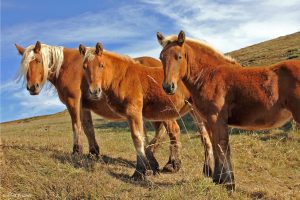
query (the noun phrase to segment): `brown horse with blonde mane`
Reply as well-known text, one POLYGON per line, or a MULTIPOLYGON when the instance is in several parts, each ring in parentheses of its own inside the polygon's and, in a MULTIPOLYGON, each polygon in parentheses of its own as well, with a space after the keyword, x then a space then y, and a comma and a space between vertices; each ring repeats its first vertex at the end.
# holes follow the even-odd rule
MULTIPOLYGON (((123 56, 109 51, 103 50, 102 44, 98 43, 95 48, 87 48, 82 45, 79 46, 79 51, 84 57, 84 62, 83 67, 85 70, 90 89, 96 98, 104 93, 110 107, 116 112, 127 119, 131 129, 131 134, 137 155, 137 163, 133 178, 142 180, 150 169, 155 173, 157 172, 156 159, 148 150, 147 138, 144 132, 143 118, 151 121, 174 120, 180 117, 190 111, 190 104, 186 101, 190 101, 190 94, 183 84, 179 82, 178 87, 178 93, 171 97, 167 96, 161 88, 161 84, 163 80, 163 71, 162 67, 158 68, 151 68, 147 67, 127 56, 123 56)), ((179 160, 179 148, 180 142, 176 139, 171 144, 171 150, 174 157, 174 165, 179 160)), ((179 138, 179 129, 178 125, 174 128, 177 130, 175 137, 179 138)), ((206 148, 209 155, 209 148, 212 145, 208 143, 206 148)), ((204 165, 204 173, 209 174, 206 170, 204 165)), ((199 128, 204 128, 201 123, 199 128)))
POLYGON ((242 68, 236 61, 219 53, 211 47, 203 42, 185 38, 185 34, 182 30, 178 36, 173 36, 164 37, 161 33, 157 33, 158 42, 163 46, 160 56, 163 66, 165 74, 163 86, 166 93, 172 95, 177 93, 178 83, 183 82, 190 92, 198 113, 203 119, 210 137, 213 147, 214 161, 213 182, 224 184, 232 191, 235 187, 234 176, 231 164, 228 129, 228 126, 236 127, 249 130, 256 130, 280 127, 293 118, 298 123, 300 123, 300 60, 284 61, 270 66, 258 67, 248 67, 242 68))
MULTIPOLYGON (((27 88, 31 95, 38 95, 42 88, 44 83, 48 81, 56 88, 60 100, 66 105, 70 115, 71 116, 74 140, 73 147, 73 153, 82 154, 82 145, 81 140, 82 128, 88 139, 90 154, 97 156, 99 155, 99 147, 96 141, 92 120, 91 111, 103 117, 112 121, 125 121, 126 118, 114 112, 108 105, 105 96, 98 99, 93 99, 86 80, 82 66, 83 60, 77 49, 72 49, 61 47, 42 44, 38 41, 35 45, 32 45, 26 48, 16 45, 18 52, 23 55, 20 70, 20 78, 26 79, 27 83, 27 88)), ((178 138, 177 133, 178 126, 175 120, 168 120, 164 122, 152 122, 155 129, 155 136, 151 142, 151 151, 154 151, 160 139, 166 131, 166 127, 172 143, 177 143, 178 138)), ((147 57, 135 58, 136 62, 144 63, 145 66, 158 67, 162 68, 160 61, 147 57)), ((180 163, 174 164, 174 157, 171 150, 169 161, 164 168, 165 171, 174 172, 180 169, 180 163)), ((150 109, 148 112, 152 112, 150 109)))

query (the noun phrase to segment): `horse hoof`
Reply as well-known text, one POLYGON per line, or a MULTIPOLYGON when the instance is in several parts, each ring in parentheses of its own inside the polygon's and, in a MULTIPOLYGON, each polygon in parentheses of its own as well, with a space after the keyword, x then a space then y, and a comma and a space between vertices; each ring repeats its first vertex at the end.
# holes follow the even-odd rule
POLYGON ((76 155, 82 155, 83 154, 83 150, 81 145, 73 145, 73 153, 71 154, 76 155))
POLYGON ((147 180, 147 176, 151 176, 153 175, 153 171, 151 170, 145 170, 144 172, 140 172, 136 170, 135 171, 134 173, 131 177, 131 179, 135 181, 143 181, 147 180))
POLYGON ((220 184, 226 188, 228 192, 234 192, 235 190, 235 183, 234 181, 224 180, 220 179, 222 180, 218 180, 214 179, 213 182, 217 184, 220 184))
POLYGON ((146 179, 146 178, 144 174, 144 173, 137 171, 135 171, 133 175, 131 177, 132 180, 137 181, 145 181, 146 179))
POLYGON ((93 161, 95 161, 99 160, 100 157, 98 156, 100 155, 89 153, 88 156, 89 159, 93 161))
POLYGON ((232 192, 231 193, 235 191, 235 183, 225 183, 224 185, 228 192, 232 192))
POLYGON ((98 160, 99 158, 99 153, 100 155, 99 151, 99 147, 92 147, 94 148, 90 148, 88 157, 91 159, 95 159, 98 160))
POLYGON ((163 167, 162 172, 165 173, 174 173, 178 172, 181 167, 181 161, 179 160, 175 161, 177 160, 172 160, 170 161, 163 167))
POLYGON ((147 171, 151 171, 152 174, 150 175, 154 175, 159 174, 159 166, 157 162, 153 164, 150 163, 151 169, 152 170, 146 170, 146 172, 147 174, 147 171))
POLYGON ((206 177, 211 177, 209 178, 213 177, 213 173, 211 169, 208 165, 204 164, 203 169, 203 175, 206 177))

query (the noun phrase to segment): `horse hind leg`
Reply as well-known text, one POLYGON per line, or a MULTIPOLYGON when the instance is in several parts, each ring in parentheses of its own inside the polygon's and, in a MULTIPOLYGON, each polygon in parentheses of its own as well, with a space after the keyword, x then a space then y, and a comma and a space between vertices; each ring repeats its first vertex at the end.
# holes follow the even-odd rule
POLYGON ((170 173, 174 173, 178 171, 181 167, 181 157, 180 152, 181 148, 180 135, 180 128, 176 121, 177 120, 169 120, 163 122, 165 127, 166 127, 170 140, 170 154, 169 159, 166 165, 163 167, 162 172, 170 173))
MULTIPOLYGON (((292 95, 287 99, 289 99, 288 104, 288 108, 291 112, 294 120, 298 123, 299 126, 300 124, 300 86, 298 86, 292 93, 292 95)), ((299 83, 300 85, 300 80, 299 83)))
POLYGON ((155 152, 160 145, 161 144, 160 142, 164 137, 166 135, 165 132, 166 134, 166 129, 162 122, 151 122, 155 130, 155 134, 154 138, 150 141, 148 147, 151 152, 152 150, 152 153, 156 153, 155 152))

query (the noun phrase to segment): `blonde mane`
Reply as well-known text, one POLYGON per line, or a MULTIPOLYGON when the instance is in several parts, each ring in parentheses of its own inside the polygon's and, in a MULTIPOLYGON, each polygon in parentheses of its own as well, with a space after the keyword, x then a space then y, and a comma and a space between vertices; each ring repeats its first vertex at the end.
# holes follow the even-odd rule
MULTIPOLYGON (((125 55, 121 55, 110 51, 104 50, 104 52, 106 55, 114 57, 122 60, 129 61, 135 63, 140 63, 129 56, 125 55)), ((84 56, 84 62, 85 60, 92 61, 95 57, 95 48, 93 47, 87 47, 86 50, 86 52, 84 56)))
MULTIPOLYGON (((217 55, 221 56, 222 57, 226 60, 230 62, 231 63, 237 63, 237 61, 235 59, 228 55, 225 55, 219 51, 214 48, 206 42, 202 40, 200 40, 189 38, 187 37, 185 41, 185 42, 190 43, 197 45, 199 45, 206 48, 211 51, 217 55)), ((174 42, 178 40, 178 36, 174 35, 168 35, 170 36, 166 36, 161 43, 161 44, 163 48, 169 44, 170 42, 174 42)))
MULTIPOLYGON (((57 78, 58 77, 60 70, 61 67, 63 63, 64 57, 63 51, 64 47, 60 46, 50 46, 42 43, 41 47, 41 51, 40 51, 42 59, 44 69, 44 73, 43 82, 40 84, 44 84, 49 76, 54 74, 57 78)), ((26 48, 24 53, 22 59, 19 71, 17 75, 17 79, 18 81, 22 79, 24 80, 26 79, 26 75, 29 67, 29 63, 33 60, 35 59, 34 52, 33 53, 34 45, 31 45, 26 48)))

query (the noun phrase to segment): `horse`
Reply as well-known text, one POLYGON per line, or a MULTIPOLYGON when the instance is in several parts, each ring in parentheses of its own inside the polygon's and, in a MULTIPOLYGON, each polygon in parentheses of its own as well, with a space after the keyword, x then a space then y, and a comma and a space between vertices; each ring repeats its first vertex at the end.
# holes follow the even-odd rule
POLYGON ((163 49, 160 54, 160 58, 163 64, 164 74, 163 88, 166 93, 170 95, 176 94, 178 89, 178 84, 182 81, 191 93, 193 102, 198 113, 204 121, 213 146, 214 166, 210 167, 214 169, 213 174, 213 182, 220 184, 225 184, 229 190, 233 191, 235 188, 234 175, 231 162, 228 130, 228 126, 251 130, 259 130, 280 127, 293 118, 300 125, 300 60, 283 61, 269 66, 243 67, 233 59, 220 53, 204 42, 197 40, 186 38, 185 34, 182 30, 178 35, 164 36, 158 32, 157 35, 158 42, 162 45, 163 49))
MULTIPOLYGON (((108 105, 105 95, 98 99, 93 99, 88 87, 87 80, 84 75, 84 71, 82 67, 83 60, 77 49, 73 49, 42 44, 38 40, 35 45, 24 48, 19 45, 15 45, 22 58, 19 74, 19 78, 24 78, 27 82, 27 89, 31 95, 38 95, 44 84, 48 81, 54 86, 62 103, 66 105, 71 118, 73 131, 73 154, 82 154, 82 142, 81 144, 82 130, 86 134, 88 141, 90 155, 98 157, 100 153, 98 145, 95 136, 92 120, 91 111, 111 121, 125 121, 126 119, 113 111, 108 105)), ((167 129, 171 142, 177 143, 178 138, 177 133, 178 126, 176 120, 167 120, 163 122, 152 122, 155 130, 155 136, 150 143, 150 149, 153 153, 159 143, 159 139, 164 135, 167 129)), ((162 68, 160 61, 147 57, 134 58, 138 62, 142 63, 148 67, 158 67, 162 68)), ((180 168, 180 163, 174 164, 173 154, 171 150, 169 160, 163 169, 165 172, 177 172, 180 168)), ((150 109, 148 112, 152 112, 150 109)))
MULTIPOLYGON (((162 67, 158 68, 149 68, 129 57, 112 52, 103 49, 102 43, 97 43, 95 47, 86 47, 81 44, 79 47, 79 52, 84 57, 83 66, 89 85, 89 89, 95 98, 105 95, 109 106, 117 113, 127 119, 130 126, 132 139, 134 144, 137 156, 137 161, 136 168, 132 176, 134 180, 144 179, 150 172, 155 174, 157 170, 156 164, 157 162, 153 154, 148 151, 147 141, 143 126, 143 118, 152 121, 161 121, 173 119, 174 120, 191 111, 189 103, 190 99, 190 94, 183 84, 179 83, 177 95, 170 97, 166 95, 160 86, 163 78, 163 71, 162 67)), ((180 143, 177 139, 171 143, 170 148, 174 156, 174 164, 179 161, 179 153, 180 143)), ((208 154, 206 160, 209 161, 209 156, 211 144, 206 144, 205 135, 203 137, 203 141, 208 154)), ((199 128, 203 131, 200 133, 205 134, 205 128, 201 122, 199 128)), ((180 128, 176 127, 178 135, 175 137, 179 137, 180 128)), ((203 172, 209 175, 204 165, 203 172)))

